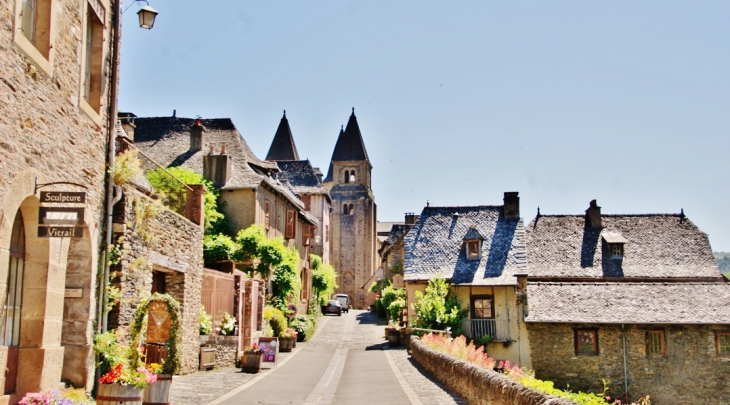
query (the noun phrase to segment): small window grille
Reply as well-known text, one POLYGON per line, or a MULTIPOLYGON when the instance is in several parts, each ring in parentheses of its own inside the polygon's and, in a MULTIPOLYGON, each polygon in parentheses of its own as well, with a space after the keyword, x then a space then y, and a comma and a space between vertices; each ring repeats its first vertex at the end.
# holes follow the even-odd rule
POLYGON ((615 243, 617 244, 611 244, 609 245, 611 254, 613 256, 618 256, 623 257, 624 253, 623 244, 615 243))
POLYGON ((575 353, 578 355, 597 355, 598 353, 597 330, 593 329, 576 329, 575 332, 575 353))
POLYGON ((647 353, 650 355, 666 355, 665 332, 662 330, 655 330, 653 331, 647 331, 647 353))
POLYGON ((471 258, 478 258, 480 255, 479 246, 479 242, 480 241, 477 240, 473 241, 468 241, 467 243, 467 247, 468 257, 471 258))
POLYGON ((717 354, 730 355, 730 332, 716 332, 716 344, 717 354))

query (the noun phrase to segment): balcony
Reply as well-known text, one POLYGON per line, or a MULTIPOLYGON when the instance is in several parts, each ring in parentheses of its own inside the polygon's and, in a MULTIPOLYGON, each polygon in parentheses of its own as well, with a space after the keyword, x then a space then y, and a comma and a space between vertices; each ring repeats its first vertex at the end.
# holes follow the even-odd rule
POLYGON ((487 335, 492 337, 492 341, 499 342, 506 342, 510 341, 509 320, 503 319, 467 319, 463 321, 463 331, 466 336, 472 339, 480 338, 487 335))

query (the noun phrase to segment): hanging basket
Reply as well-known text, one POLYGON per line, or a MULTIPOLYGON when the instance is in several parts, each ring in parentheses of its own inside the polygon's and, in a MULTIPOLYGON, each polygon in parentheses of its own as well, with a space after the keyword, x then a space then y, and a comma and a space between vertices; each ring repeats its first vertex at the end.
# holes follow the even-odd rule
POLYGON ((242 367, 242 371, 248 373, 258 373, 260 370, 263 353, 259 352, 260 353, 248 353, 244 352, 241 361, 242 367))
POLYGON ((157 381, 149 385, 144 389, 142 405, 169 405, 169 397, 172 380, 172 375, 166 374, 161 374, 157 376, 157 381))
POLYGON ((100 384, 98 390, 96 401, 96 405, 142 405, 143 389, 130 385, 124 385, 117 383, 110 384, 100 384))

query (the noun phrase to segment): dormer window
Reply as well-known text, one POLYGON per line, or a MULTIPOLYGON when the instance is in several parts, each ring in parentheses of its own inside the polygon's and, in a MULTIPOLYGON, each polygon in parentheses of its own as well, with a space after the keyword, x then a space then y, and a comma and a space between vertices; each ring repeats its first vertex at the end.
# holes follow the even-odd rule
POLYGON ((470 258, 476 258, 480 257, 480 241, 478 240, 472 240, 467 242, 467 257, 470 258))
POLYGON ((607 252, 610 256, 611 259, 622 259, 624 256, 624 245, 628 242, 620 233, 616 232, 605 232, 601 235, 606 244, 607 252))
POLYGON ((613 244, 609 244, 609 246, 610 252, 612 257, 622 257, 624 256, 623 249, 623 244, 615 243, 613 244))

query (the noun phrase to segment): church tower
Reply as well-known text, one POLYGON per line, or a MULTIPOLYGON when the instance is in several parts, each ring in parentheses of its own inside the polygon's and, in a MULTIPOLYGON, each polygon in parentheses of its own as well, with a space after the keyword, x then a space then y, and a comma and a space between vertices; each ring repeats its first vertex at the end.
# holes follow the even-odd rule
POLYGON ((354 308, 365 309, 372 303, 373 297, 367 292, 370 286, 365 284, 374 272, 376 255, 376 207, 371 187, 371 172, 372 168, 353 109, 345 130, 341 130, 331 160, 327 176, 322 184, 328 190, 332 199, 331 228, 331 245, 332 263, 338 273, 338 293, 347 293, 354 308))

